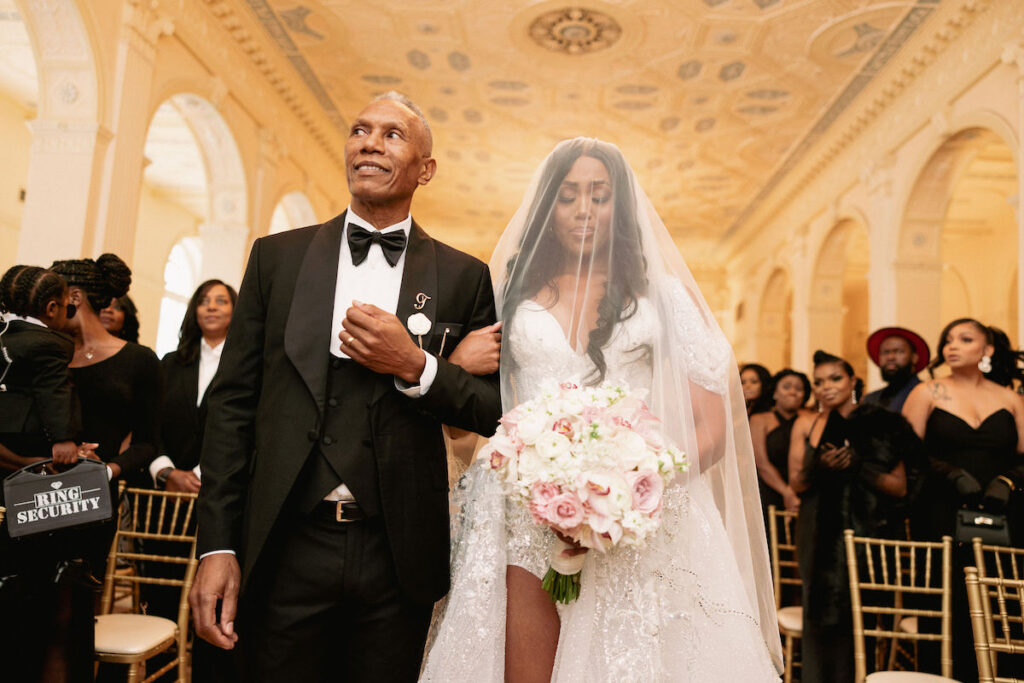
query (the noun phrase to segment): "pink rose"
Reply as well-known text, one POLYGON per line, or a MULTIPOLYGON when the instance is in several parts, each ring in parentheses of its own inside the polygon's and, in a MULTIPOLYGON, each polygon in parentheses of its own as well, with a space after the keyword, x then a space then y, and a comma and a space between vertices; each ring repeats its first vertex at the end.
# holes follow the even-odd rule
POLYGON ((561 493, 559 486, 553 483, 540 481, 534 483, 531 489, 531 498, 528 508, 536 522, 542 524, 546 523, 547 519, 546 515, 548 506, 551 501, 561 493))
POLYGON ((552 431, 563 435, 572 440, 573 432, 573 426, 568 418, 560 418, 553 423, 552 431))
POLYGON ((627 473, 627 479, 632 495, 632 501, 633 509, 643 514, 652 515, 660 510, 664 484, 660 476, 652 470, 639 470, 641 471, 627 473))
POLYGON ((560 389, 565 390, 574 390, 579 388, 575 383, 568 382, 564 382, 559 384, 560 389))
POLYGON ((583 504, 574 493, 562 493, 551 499, 547 504, 546 513, 547 521, 563 530, 573 529, 581 524, 584 518, 583 504))

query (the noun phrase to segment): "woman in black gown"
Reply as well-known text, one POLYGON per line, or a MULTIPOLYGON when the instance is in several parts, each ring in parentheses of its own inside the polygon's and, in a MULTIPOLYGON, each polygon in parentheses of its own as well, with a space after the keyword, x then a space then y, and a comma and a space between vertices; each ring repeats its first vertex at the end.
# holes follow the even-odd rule
POLYGON ((908 492, 908 477, 913 477, 917 470, 915 454, 920 452, 919 441, 902 416, 871 405, 856 405, 862 384, 847 361, 819 350, 814 356, 814 387, 822 412, 797 418, 791 438, 789 467, 790 485, 801 497, 796 536, 799 566, 803 584, 802 682, 809 683, 844 683, 854 681, 852 616, 843 531, 851 527, 859 536, 899 537, 903 529, 902 500, 908 492))
MULTIPOLYGON (((120 258, 112 254, 104 254, 95 260, 87 259, 57 261, 50 268, 64 277, 69 287, 69 299, 77 308, 76 315, 69 320, 69 329, 76 343, 70 371, 82 406, 82 440, 97 443, 96 453, 107 465, 113 483, 122 478, 130 485, 142 485, 146 468, 156 454, 161 381, 159 361, 150 349, 113 336, 103 326, 97 313, 114 298, 125 295, 131 281, 131 272, 120 258)), ((112 522, 105 530, 106 541, 98 539, 88 558, 95 576, 102 576, 105 559, 114 530, 112 522)))
MULTIPOLYGON (((1024 485, 1024 459, 1019 451, 1024 447, 1024 404, 1011 385, 1024 377, 1020 367, 1021 353, 1012 350, 1006 334, 972 319, 957 319, 946 326, 939 339, 938 352, 929 370, 945 363, 952 373, 947 377, 929 380, 914 389, 904 405, 903 413, 924 442, 930 463, 922 494, 912 519, 915 539, 932 541, 954 533, 956 509, 965 506, 1007 513, 1013 545, 1024 545, 1024 506, 1016 490, 1024 485)), ((972 630, 968 616, 963 567, 975 564, 970 546, 964 544, 956 549, 953 574, 953 642, 954 678, 968 680, 977 679, 972 630)))
POLYGON ((810 396, 811 390, 810 382, 806 374, 787 368, 774 375, 768 387, 773 406, 771 410, 750 416, 750 431, 759 480, 762 505, 767 521, 767 510, 770 505, 793 512, 799 510, 799 498, 789 485, 788 464, 791 432, 797 418, 810 396))

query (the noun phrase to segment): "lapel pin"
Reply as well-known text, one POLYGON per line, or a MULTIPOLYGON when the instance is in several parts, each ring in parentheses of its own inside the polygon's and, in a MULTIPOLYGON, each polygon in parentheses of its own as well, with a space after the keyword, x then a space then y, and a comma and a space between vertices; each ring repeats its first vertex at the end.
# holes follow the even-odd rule
POLYGON ((415 298, 415 303, 413 306, 415 310, 420 311, 425 307, 427 301, 433 298, 422 292, 418 292, 415 298))

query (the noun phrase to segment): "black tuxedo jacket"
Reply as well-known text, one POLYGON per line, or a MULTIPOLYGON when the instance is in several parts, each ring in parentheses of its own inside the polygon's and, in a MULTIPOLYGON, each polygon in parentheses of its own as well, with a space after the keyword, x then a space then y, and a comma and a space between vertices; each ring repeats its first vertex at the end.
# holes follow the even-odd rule
POLYGON ((177 469, 192 470, 199 462, 205 421, 206 399, 197 407, 200 356, 198 356, 190 363, 184 365, 178 362, 178 351, 166 353, 161 362, 164 378, 165 391, 162 404, 160 431, 160 453, 169 456, 177 469))
MULTIPOLYGON (((45 327, 23 321, 12 321, 0 340, 12 362, 3 381, 6 391, 0 391, 0 442, 18 455, 26 457, 51 457, 51 443, 77 438, 81 425, 78 401, 74 393, 69 367, 74 349, 72 340, 65 335, 45 327)), ((8 365, 7 358, 0 356, 0 374, 8 365)))
MULTIPOLYGON (((226 548, 239 552, 244 588, 289 494, 318 437, 323 420, 339 252, 345 213, 326 223, 258 239, 252 249, 218 370, 207 396, 208 409, 202 456, 203 481, 198 507, 200 553, 226 548)), ((441 425, 448 424, 484 434, 493 433, 501 413, 497 374, 478 378, 443 359, 467 332, 494 323, 495 311, 491 283, 486 264, 432 239, 414 222, 411 227, 396 315, 404 323, 412 313, 422 312, 434 325, 422 339, 424 350, 438 356, 437 375, 426 395, 411 400, 396 389, 392 375, 377 375, 367 406, 373 439, 346 445, 376 459, 381 507, 401 589, 413 600, 432 603, 447 592, 449 584, 449 534, 446 461, 441 425), (420 292, 431 297, 419 312, 413 307, 420 292)))

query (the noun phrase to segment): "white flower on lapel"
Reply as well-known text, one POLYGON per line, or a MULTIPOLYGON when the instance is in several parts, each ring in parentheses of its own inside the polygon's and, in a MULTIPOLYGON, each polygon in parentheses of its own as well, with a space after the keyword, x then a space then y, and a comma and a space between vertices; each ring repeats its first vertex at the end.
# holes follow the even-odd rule
POLYGON ((432 327, 432 323, 429 318, 422 313, 416 313, 409 316, 407 320, 407 326, 409 330, 413 335, 420 336, 428 333, 432 327))

